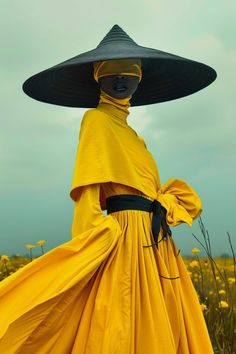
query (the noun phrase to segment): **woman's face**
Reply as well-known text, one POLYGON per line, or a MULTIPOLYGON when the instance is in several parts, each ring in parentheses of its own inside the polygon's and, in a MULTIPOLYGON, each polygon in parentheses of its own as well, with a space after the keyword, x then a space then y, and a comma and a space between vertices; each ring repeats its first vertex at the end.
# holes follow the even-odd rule
POLYGON ((137 76, 125 75, 110 75, 108 76, 104 76, 100 78, 99 79, 100 88, 106 93, 112 97, 118 99, 123 99, 132 96, 137 89, 139 83, 139 79, 137 76))

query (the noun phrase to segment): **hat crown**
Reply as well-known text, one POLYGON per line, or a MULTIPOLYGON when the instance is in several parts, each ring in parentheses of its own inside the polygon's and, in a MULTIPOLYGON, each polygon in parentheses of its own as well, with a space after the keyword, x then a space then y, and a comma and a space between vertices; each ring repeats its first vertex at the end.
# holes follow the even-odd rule
POLYGON ((98 45, 97 48, 107 45, 113 44, 119 42, 124 44, 126 43, 129 45, 138 46, 136 42, 119 26, 116 23, 106 35, 103 39, 98 45))

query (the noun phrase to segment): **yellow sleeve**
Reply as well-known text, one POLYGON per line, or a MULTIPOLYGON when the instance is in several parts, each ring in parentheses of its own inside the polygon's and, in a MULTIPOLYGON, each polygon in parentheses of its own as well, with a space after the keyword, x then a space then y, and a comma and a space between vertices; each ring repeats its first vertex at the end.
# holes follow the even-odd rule
POLYGON ((74 204, 74 213, 72 225, 72 238, 73 238, 87 230, 95 227, 99 225, 103 221, 105 217, 102 212, 99 200, 100 192, 100 184, 94 184, 90 185, 87 185, 79 188, 80 191, 77 196, 77 198, 74 204))

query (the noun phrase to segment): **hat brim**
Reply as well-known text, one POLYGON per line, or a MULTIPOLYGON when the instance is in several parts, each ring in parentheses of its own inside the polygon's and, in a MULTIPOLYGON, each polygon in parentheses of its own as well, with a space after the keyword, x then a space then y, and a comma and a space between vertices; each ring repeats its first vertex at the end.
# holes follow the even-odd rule
POLYGON ((188 59, 158 50, 144 47, 136 45, 113 43, 113 45, 98 47, 95 49, 77 56, 41 72, 31 77, 23 83, 23 90, 26 94, 35 99, 44 102, 62 106, 92 108, 98 105, 100 93, 100 88, 98 83, 94 80, 93 71, 93 62, 97 61, 118 59, 139 58, 142 62, 142 79, 130 102, 132 106, 147 105, 172 100, 193 94, 211 84, 215 79, 217 75, 214 69, 205 64, 188 59))

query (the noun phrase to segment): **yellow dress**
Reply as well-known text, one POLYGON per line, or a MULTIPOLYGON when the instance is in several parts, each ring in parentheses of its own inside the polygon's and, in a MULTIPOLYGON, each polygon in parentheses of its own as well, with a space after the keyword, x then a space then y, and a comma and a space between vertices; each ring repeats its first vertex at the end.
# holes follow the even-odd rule
MULTIPOLYGON (((156 164, 151 154, 147 149, 144 142, 127 123, 127 114, 116 106, 100 103, 97 109, 89 110, 83 117, 72 185, 71 196, 75 203, 74 216, 72 228, 72 239, 41 256, 0 283, 0 354, 48 354, 148 354, 213 354, 212 348, 197 296, 181 256, 173 240, 169 237, 159 243, 159 247, 143 247, 152 243, 151 230, 152 213, 136 210, 126 210, 112 213, 105 216, 102 212, 106 207, 106 197, 118 194, 133 194, 142 195, 152 200, 157 198, 167 210, 167 221, 170 226, 175 226, 183 222, 191 224, 201 211, 201 202, 195 191, 182 180, 171 179, 165 185, 161 186, 156 164)), ((159 240, 162 236, 160 231, 159 240)))

